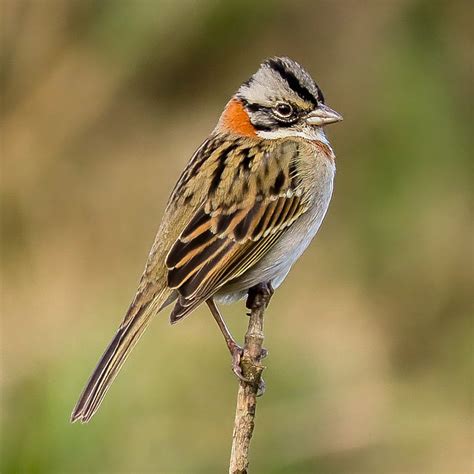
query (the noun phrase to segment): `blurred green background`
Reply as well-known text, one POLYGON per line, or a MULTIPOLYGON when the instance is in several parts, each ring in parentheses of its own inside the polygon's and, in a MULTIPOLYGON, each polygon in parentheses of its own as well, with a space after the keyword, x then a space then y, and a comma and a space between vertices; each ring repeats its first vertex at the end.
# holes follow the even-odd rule
MULTIPOLYGON (((398 0, 278 1, 0 0, 1 9, 2 269, 2 469, 3 473, 194 473, 227 472, 237 386, 225 346, 206 308, 201 308, 181 324, 170 328, 166 311, 156 319, 121 374, 90 425, 69 425, 68 416, 85 382, 128 306, 173 184, 193 152, 213 127, 226 101, 268 55, 287 55, 302 63, 322 87, 329 105, 344 115, 344 122, 327 130, 337 155, 338 170, 334 199, 320 234, 274 297, 266 318, 267 392, 259 403, 251 456, 252 473, 472 473, 473 264, 472 260, 473 58, 473 9, 470 1, 398 0)), ((241 338, 247 326, 243 303, 223 308, 233 332, 241 338)))

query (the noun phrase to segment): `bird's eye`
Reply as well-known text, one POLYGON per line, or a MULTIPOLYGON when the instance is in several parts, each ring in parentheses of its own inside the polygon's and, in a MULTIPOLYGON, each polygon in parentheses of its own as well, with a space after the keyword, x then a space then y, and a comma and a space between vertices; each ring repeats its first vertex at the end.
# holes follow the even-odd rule
POLYGON ((283 102, 279 102, 274 109, 275 114, 280 117, 284 118, 288 118, 292 116, 293 112, 293 108, 290 104, 283 102))

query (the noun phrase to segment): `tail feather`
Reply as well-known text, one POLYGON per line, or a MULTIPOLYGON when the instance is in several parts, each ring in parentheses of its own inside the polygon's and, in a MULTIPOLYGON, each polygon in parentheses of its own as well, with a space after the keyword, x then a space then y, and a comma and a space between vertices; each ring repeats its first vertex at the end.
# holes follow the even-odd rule
POLYGON ((141 306, 133 316, 126 317, 124 322, 105 351, 82 393, 71 415, 71 423, 79 420, 83 423, 88 422, 97 410, 111 385, 132 350, 137 343, 150 322, 152 316, 165 305, 160 304, 163 298, 155 298, 151 303, 141 306))

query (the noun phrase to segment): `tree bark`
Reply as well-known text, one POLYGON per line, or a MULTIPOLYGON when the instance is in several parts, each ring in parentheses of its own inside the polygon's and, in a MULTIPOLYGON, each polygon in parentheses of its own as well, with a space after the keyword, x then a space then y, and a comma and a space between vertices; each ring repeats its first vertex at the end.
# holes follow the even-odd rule
POLYGON ((257 397, 263 394, 264 388, 262 373, 265 367, 261 363, 261 359, 267 354, 263 348, 264 334, 264 313, 273 292, 270 284, 261 284, 250 289, 246 307, 250 309, 248 327, 245 337, 245 341, 241 363, 242 373, 247 381, 240 381, 238 391, 229 470, 229 474, 244 474, 248 473, 250 443, 254 429, 257 397))

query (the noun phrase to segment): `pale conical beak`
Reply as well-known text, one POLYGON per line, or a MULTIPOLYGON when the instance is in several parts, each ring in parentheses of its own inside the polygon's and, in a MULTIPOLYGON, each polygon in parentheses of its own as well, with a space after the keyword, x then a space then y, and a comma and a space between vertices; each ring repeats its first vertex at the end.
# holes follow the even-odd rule
POLYGON ((306 120, 308 124, 313 125, 320 126, 342 121, 343 117, 338 113, 329 107, 323 104, 322 104, 317 107, 317 109, 311 112, 306 116, 306 120))

